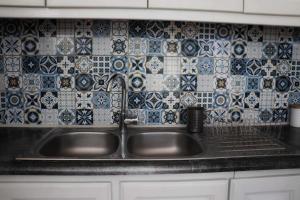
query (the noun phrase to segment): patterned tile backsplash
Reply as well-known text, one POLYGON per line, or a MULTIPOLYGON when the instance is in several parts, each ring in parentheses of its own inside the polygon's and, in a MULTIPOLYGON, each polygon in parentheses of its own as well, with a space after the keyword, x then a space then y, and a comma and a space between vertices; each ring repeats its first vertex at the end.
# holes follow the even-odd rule
POLYGON ((207 123, 223 122, 242 123, 251 118, 257 123, 269 123, 286 122, 288 117, 288 104, 300 103, 300 28, 203 23, 150 21, 73 20, 18 20, 2 19, 0 29, 0 100, 0 124, 21 125, 104 125, 118 122, 120 105, 120 92, 107 93, 106 88, 109 75, 116 72, 128 74, 129 82, 128 107, 130 112, 138 115, 141 124, 153 125, 162 124, 179 124, 186 123, 186 107, 197 105, 207 108, 208 112, 207 123))

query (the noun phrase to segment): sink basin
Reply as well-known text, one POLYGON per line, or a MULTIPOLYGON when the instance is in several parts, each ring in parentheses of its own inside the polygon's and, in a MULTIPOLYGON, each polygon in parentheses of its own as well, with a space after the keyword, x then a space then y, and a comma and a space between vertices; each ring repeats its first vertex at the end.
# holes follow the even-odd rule
POLYGON ((68 133, 59 134, 45 141, 41 146, 38 151, 40 155, 47 157, 52 157, 73 158, 89 158, 98 157, 109 156, 117 152, 119 145, 119 137, 111 133, 101 132, 66 132, 68 133))
POLYGON ((199 155, 202 151, 201 145, 191 136, 187 134, 176 132, 146 132, 142 133, 139 133, 135 135, 129 136, 127 142, 127 151, 130 157, 137 157, 158 158, 175 158, 190 157, 194 156, 199 155))

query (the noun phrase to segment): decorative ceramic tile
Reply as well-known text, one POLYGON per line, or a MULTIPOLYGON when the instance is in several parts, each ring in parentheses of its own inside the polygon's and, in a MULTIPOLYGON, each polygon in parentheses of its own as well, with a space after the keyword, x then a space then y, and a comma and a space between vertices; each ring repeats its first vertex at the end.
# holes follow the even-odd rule
MULTIPOLYGON (((73 38, 65 37, 60 37, 62 38, 57 38, 56 43, 57 53, 60 55, 70 55, 74 54, 74 49, 75 47, 74 40, 73 38)), ((55 52, 54 50, 51 52, 55 52)), ((45 55, 49 55, 51 54, 47 54, 45 55)), ((41 52, 40 54, 42 54, 41 52)))
POLYGON ((128 21, 124 21, 126 20, 122 21, 112 21, 112 36, 128 37, 128 21))
POLYGON ((162 123, 165 124, 178 124, 179 120, 179 112, 176 110, 164 110, 162 114, 162 123))
POLYGON ((166 74, 180 74, 180 58, 178 57, 165 57, 164 62, 164 69, 163 73, 166 74))
POLYGON ((24 108, 34 107, 39 108, 41 108, 40 93, 41 92, 25 92, 24 95, 25 102, 24 103, 24 108))
MULTIPOLYGON (((93 93, 91 92, 77 92, 76 95, 76 109, 92 109, 94 104, 93 99, 93 93)), ((94 100, 96 104, 97 102, 99 106, 98 99, 97 97, 94 100)), ((107 101, 107 96, 106 99, 107 101)))
MULTIPOLYGON (((200 47, 197 40, 193 39, 184 39, 183 41, 182 39, 181 46, 181 52, 183 56, 190 57, 194 57, 198 55, 200 48, 200 47)), ((205 53, 204 49, 204 45, 205 45, 204 43, 202 49, 204 54, 205 53)))
POLYGON ((22 54, 25 55, 37 55, 39 52, 39 39, 37 37, 33 36, 27 36, 29 37, 24 37, 22 40, 22 54))
POLYGON ((40 59, 40 71, 44 74, 55 74, 57 71, 57 58, 53 56, 42 56, 40 59))
POLYGON ((92 37, 92 30, 91 30, 93 22, 91 21, 93 20, 76 20, 75 23, 75 37, 88 37, 88 38, 92 37))
POLYGON ((198 62, 198 58, 196 57, 190 57, 192 58, 186 57, 182 57, 181 60, 181 74, 197 74, 198 72, 198 66, 197 68, 198 62))
POLYGON ((109 109, 110 107, 110 98, 109 93, 102 91, 98 92, 93 92, 92 103, 93 101, 94 108, 99 109, 109 109))
MULTIPOLYGON (((56 53, 56 44, 57 38, 55 37, 40 37, 39 40, 39 54, 42 55, 55 55, 56 53)), ((70 44, 65 44, 68 45, 70 44)))
POLYGON ((147 74, 161 74, 163 73, 164 65, 164 57, 151 56, 147 56, 146 61, 146 70, 147 74))
POLYGON ((233 35, 232 39, 235 40, 247 40, 247 38, 248 26, 246 25, 235 24, 234 26, 233 24, 233 35))
POLYGON ((182 91, 196 91, 197 87, 197 76, 195 75, 181 75, 180 80, 180 86, 182 91))
POLYGON ((180 103, 184 109, 185 108, 186 108, 190 106, 195 106, 197 103, 197 99, 195 95, 193 94, 195 93, 187 92, 183 92, 182 94, 181 92, 180 99, 180 103))
POLYGON ((69 75, 67 74, 73 75, 75 72, 75 58, 71 56, 58 56, 57 59, 57 72, 60 74, 69 75))
POLYGON ((153 110, 149 110, 145 112, 147 112, 147 121, 146 119, 147 124, 160 124, 162 120, 162 115, 161 111, 153 110))
POLYGON ((60 92, 58 92, 58 108, 61 109, 74 109, 76 106, 76 102, 75 97, 76 99, 76 93, 74 92, 66 91, 68 92, 62 91, 60 92))
POLYGON ((278 51, 278 47, 276 43, 263 43, 262 52, 262 57, 265 59, 276 59, 277 57, 278 51))
POLYGON ((281 59, 291 59, 293 54, 293 45, 290 43, 280 43, 278 46, 278 58, 281 59))
POLYGON ((144 38, 130 38, 129 41, 128 47, 129 55, 132 55, 143 56, 147 55, 147 50, 148 40, 144 38))
POLYGON ((300 60, 300 44, 297 43, 293 43, 293 52, 292 59, 296 60, 300 60))
POLYGON ((161 109, 163 105, 163 100, 162 102, 163 97, 161 93, 157 92, 148 92, 146 95, 145 100, 146 108, 151 110, 152 109, 161 109))
POLYGON ((293 38, 294 28, 292 27, 280 27, 279 30, 279 41, 282 42, 293 42, 293 38))
POLYGON ((146 31, 147 31, 146 27, 147 23, 146 21, 142 21, 138 20, 134 21, 133 20, 129 22, 129 36, 133 38, 144 38, 146 35, 146 31))
POLYGON ((160 38, 164 37, 164 23, 161 21, 149 21, 148 23, 147 21, 146 32, 147 36, 150 38, 160 38))
POLYGON ((41 108, 44 109, 58 109, 58 97, 57 92, 51 92, 47 91, 49 92, 41 92, 41 100, 40 98, 41 104, 41 108))
POLYGON ((37 56, 23 56, 22 59, 22 71, 27 74, 32 73, 39 73, 40 71, 40 58, 37 56))
POLYGON ((214 60, 213 58, 205 57, 203 58, 199 58, 198 64, 198 68, 199 74, 204 75, 212 75, 214 72, 214 60))
POLYGON ((53 125, 57 125, 58 123, 58 110, 46 109, 42 109, 41 112, 41 122, 42 124, 53 125))
POLYGON ((75 32, 74 21, 75 20, 69 19, 62 19, 57 21, 57 37, 74 37, 75 32))
POLYGON ((242 40, 235 40, 234 42, 233 40, 231 47, 231 51, 232 57, 237 58, 245 58, 247 55, 247 42, 242 40))
POLYGON ((214 84, 212 84, 214 81, 214 76, 212 75, 198 75, 197 78, 197 91, 213 91, 214 87, 214 84))
POLYGON ((94 116, 93 115, 93 110, 89 109, 79 109, 77 110, 76 111, 76 124, 81 125, 93 125, 94 116))
POLYGON ((112 52, 113 55, 126 55, 128 52, 128 40, 126 38, 122 37, 114 37, 111 44, 112 52))
POLYGON ((206 108, 204 109, 209 109, 213 108, 213 92, 200 92, 198 93, 197 94, 197 106, 200 106, 206 108))
POLYGON ((91 91, 91 90, 93 87, 94 82, 93 78, 91 74, 77 74, 75 77, 75 87, 77 91, 83 91, 81 92, 91 91))
POLYGON ((164 76, 161 74, 147 74, 146 77, 146 90, 149 91, 160 91, 162 90, 162 86, 164 81, 164 76))
POLYGON ((58 115, 58 123, 61 125, 71 125, 75 124, 75 110, 73 109, 59 109, 58 112, 59 112, 58 115))
POLYGON ((103 37, 105 38, 100 37, 102 38, 93 38, 92 45, 92 53, 95 55, 110 55, 111 53, 111 41, 109 37, 103 37))
POLYGON ((84 37, 80 37, 75 39, 75 51, 77 55, 91 55, 92 53, 92 39, 90 38, 84 37))
POLYGON ((42 117, 41 110, 33 107, 31 107, 26 109, 25 108, 24 115, 24 123, 26 124, 37 125, 42 123, 41 121, 42 117))
POLYGON ((178 40, 170 39, 163 41, 163 51, 164 55, 169 56, 179 56, 181 52, 181 42, 178 40))
POLYGON ((139 124, 164 125, 187 123, 187 106, 202 106, 207 108, 208 117, 206 123, 212 124, 229 122, 237 125, 244 123, 286 123, 288 116, 288 104, 299 103, 300 81, 300 29, 293 27, 279 27, 192 22, 126 20, 56 19, 4 19, 0 27, 0 82, 4 83, 0 85, 0 124, 63 125, 106 125, 119 122, 121 102, 120 84, 115 82, 111 93, 106 92, 109 76, 114 73, 126 74, 129 81, 128 104, 129 113, 140 116, 139 124))
MULTIPOLYGON (((11 108, 6 111, 6 121, 7 119, 6 123, 9 124, 23 124, 24 122, 24 111, 23 109, 15 108, 11 108)), ((52 116, 56 118, 57 118, 57 115, 52 116)))
POLYGON ((262 58, 262 44, 263 46, 262 42, 248 42, 247 45, 247 57, 253 59, 253 58, 260 59, 262 58))
POLYGON ((162 92, 163 100, 163 108, 166 109, 179 109, 180 107, 180 92, 174 92, 164 91, 162 92))
POLYGON ((263 26, 249 25, 248 28, 247 34, 248 38, 248 41, 253 42, 262 42, 263 40, 263 31, 264 27, 263 26))
POLYGON ((39 32, 39 36, 44 37, 53 37, 57 36, 57 31, 56 20, 50 19, 42 19, 44 20, 39 20, 39 26, 38 28, 39 32))
POLYGON ((4 55, 20 55, 21 53, 22 46, 20 38, 16 37, 8 36, 10 37, 7 37, 3 38, 2 45, 3 47, 2 51, 4 55))
POLYGON ((111 111, 108 109, 94 109, 94 124, 97 125, 109 125, 112 121, 111 115, 111 111))
POLYGON ((221 40, 216 40, 214 43, 214 48, 213 46, 214 51, 214 55, 217 57, 226 58, 230 57, 231 53, 231 45, 230 41, 223 39, 221 40))
POLYGON ((9 73, 12 72, 22 72, 21 65, 21 57, 17 56, 5 56, 4 59, 4 64, 3 62, 5 70, 5 71, 9 73))
POLYGON ((198 29, 199 34, 198 35, 199 39, 210 40, 214 40, 215 38, 216 27, 215 24, 211 23, 200 23, 199 26, 199 31, 198 29))
POLYGON ((129 92, 128 97, 128 105, 129 109, 144 109, 145 107, 145 103, 146 93, 144 92, 129 92))
POLYGON ((108 20, 94 20, 91 28, 92 32, 94 37, 108 37, 110 36, 111 28, 111 22, 108 20))
POLYGON ((73 91, 75 88, 75 81, 73 76, 69 75, 60 75, 57 80, 57 84, 58 88, 62 91, 73 91))
POLYGON ((187 39, 198 39, 199 30, 199 26, 198 23, 192 22, 185 22, 187 23, 183 22, 181 28, 182 38, 187 39))
POLYGON ((178 91, 180 88, 180 76, 178 75, 164 75, 163 86, 163 90, 172 91, 178 91))

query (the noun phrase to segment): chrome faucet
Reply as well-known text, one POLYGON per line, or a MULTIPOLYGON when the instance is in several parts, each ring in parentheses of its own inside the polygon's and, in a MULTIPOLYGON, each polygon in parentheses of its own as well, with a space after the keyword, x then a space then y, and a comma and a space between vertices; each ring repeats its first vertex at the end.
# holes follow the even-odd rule
POLYGON ((121 111, 119 119, 119 128, 121 135, 122 157, 124 158, 126 153, 125 152, 125 145, 127 134, 127 124, 133 124, 138 122, 138 120, 137 116, 129 116, 127 112, 127 103, 128 83, 128 79, 126 75, 124 74, 119 73, 115 73, 110 77, 108 81, 107 92, 111 92, 113 87, 114 80, 119 80, 121 84, 122 89, 121 104, 121 111))

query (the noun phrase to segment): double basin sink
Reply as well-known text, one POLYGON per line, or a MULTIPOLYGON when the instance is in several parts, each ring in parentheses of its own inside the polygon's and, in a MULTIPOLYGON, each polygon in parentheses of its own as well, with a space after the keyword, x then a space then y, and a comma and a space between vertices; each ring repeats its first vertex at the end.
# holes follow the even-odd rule
POLYGON ((63 131, 56 134, 51 134, 40 142, 36 148, 36 153, 45 159, 111 159, 118 158, 122 159, 121 153, 122 149, 125 151, 125 158, 130 159, 163 159, 186 158, 200 155, 202 152, 201 144, 192 136, 188 134, 180 132, 140 132, 128 135, 123 143, 120 136, 114 132, 106 131, 101 132, 95 131, 63 131))

